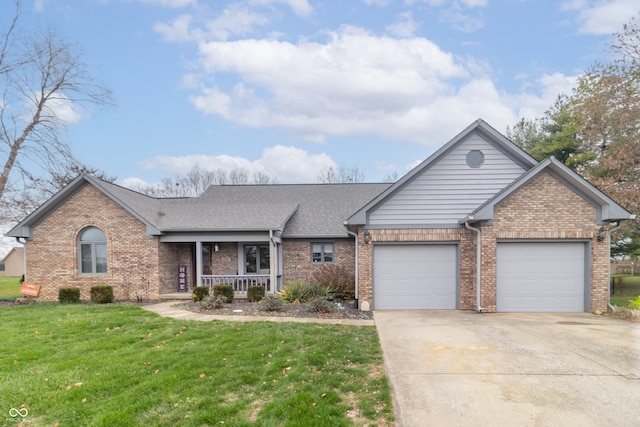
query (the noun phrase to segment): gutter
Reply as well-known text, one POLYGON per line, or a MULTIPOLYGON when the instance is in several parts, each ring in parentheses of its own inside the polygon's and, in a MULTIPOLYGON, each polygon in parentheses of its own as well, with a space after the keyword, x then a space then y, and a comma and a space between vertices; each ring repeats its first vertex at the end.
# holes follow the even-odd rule
MULTIPOLYGON (((608 238, 608 281, 607 306, 611 313, 615 313, 615 308, 611 305, 610 301, 611 289, 611 234, 622 226, 622 221, 618 221, 615 226, 607 230, 608 238)), ((635 214, 633 218, 630 219, 635 219, 635 214)))
POLYGON ((355 241, 355 297, 354 308, 358 309, 359 305, 358 304, 359 290, 358 286, 359 268, 358 248, 359 244, 358 239, 358 234, 346 229, 346 232, 350 235, 354 237, 355 241))
POLYGON ((464 224, 466 228, 473 231, 477 234, 476 263, 476 302, 477 312, 481 314, 482 310, 480 303, 481 301, 481 232, 479 228, 472 227, 469 223, 474 218, 470 216, 465 219, 464 224))

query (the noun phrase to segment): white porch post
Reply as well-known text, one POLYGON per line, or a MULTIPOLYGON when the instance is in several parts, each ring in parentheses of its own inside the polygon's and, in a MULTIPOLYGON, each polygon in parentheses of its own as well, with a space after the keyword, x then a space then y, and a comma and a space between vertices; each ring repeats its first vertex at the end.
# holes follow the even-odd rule
POLYGON ((276 293, 277 283, 277 265, 278 267, 277 258, 277 244, 274 240, 273 236, 273 232, 274 231, 270 230, 269 237, 269 243, 270 265, 270 273, 271 293, 276 293))
POLYGON ((202 284, 202 242, 198 240, 197 240, 195 245, 196 255, 196 279, 195 286, 201 286, 202 284))

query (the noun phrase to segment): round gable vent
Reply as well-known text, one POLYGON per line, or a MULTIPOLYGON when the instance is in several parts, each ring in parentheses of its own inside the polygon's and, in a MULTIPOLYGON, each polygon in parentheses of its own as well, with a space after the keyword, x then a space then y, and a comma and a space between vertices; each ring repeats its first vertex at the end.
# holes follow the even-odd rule
POLYGON ((466 162, 469 167, 474 168, 479 168, 484 162, 484 154, 479 150, 471 150, 467 153, 466 158, 466 162))

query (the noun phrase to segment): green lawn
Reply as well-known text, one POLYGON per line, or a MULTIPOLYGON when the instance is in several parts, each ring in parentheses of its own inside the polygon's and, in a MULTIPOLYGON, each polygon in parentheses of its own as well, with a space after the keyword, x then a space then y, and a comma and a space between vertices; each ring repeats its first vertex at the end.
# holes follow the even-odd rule
POLYGON ((622 278, 624 282, 624 288, 618 285, 619 278, 616 279, 615 293, 611 294, 610 300, 611 304, 623 307, 628 306, 630 300, 637 298, 640 294, 640 276, 624 276, 622 278))
POLYGON ((20 276, 11 276, 7 277, 3 276, 0 276, 0 300, 15 300, 16 298, 21 296, 19 292, 20 288, 20 276))
POLYGON ((24 425, 43 426, 303 426, 393 425, 394 419, 388 382, 382 366, 382 357, 375 328, 335 325, 257 322, 195 322, 162 318, 133 305, 65 305, 42 303, 17 307, 0 307, 0 333, 3 349, 0 353, 0 420, 4 420, 12 408, 28 408, 24 425))

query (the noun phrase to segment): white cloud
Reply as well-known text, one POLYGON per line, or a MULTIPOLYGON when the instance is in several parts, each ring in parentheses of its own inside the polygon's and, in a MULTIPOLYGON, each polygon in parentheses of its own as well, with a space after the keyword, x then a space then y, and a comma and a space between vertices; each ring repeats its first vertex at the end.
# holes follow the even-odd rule
POLYGON ((224 10, 221 15, 207 23, 207 32, 213 39, 220 40, 227 40, 231 35, 239 36, 249 34, 253 32, 256 26, 264 25, 268 22, 267 18, 253 11, 242 5, 234 4, 224 10))
POLYGON ((456 8, 451 8, 443 11, 440 16, 441 21, 451 24, 453 28, 459 31, 470 33, 478 30, 484 27, 484 22, 481 16, 473 16, 456 8))
POLYGON ((379 170, 388 172, 393 171, 397 168, 394 164, 384 161, 376 161, 375 164, 376 169, 379 170))
POLYGON ((386 27, 386 33, 399 37, 413 37, 418 28, 417 23, 413 19, 412 13, 409 11, 399 15, 395 23, 391 24, 386 27))
POLYGON ((605 35, 622 31, 623 25, 639 13, 638 0, 616 0, 600 1, 572 0, 562 3, 561 9, 569 11, 578 11, 577 20, 580 24, 579 32, 583 34, 605 35))
MULTIPOLYGON (((229 121, 252 127, 285 127, 311 139, 322 140, 322 135, 380 135, 391 138, 424 141, 425 124, 440 100, 456 93, 456 82, 469 80, 470 76, 464 62, 441 50, 432 42, 423 38, 398 39, 374 36, 359 28, 344 27, 337 31, 328 33, 328 40, 324 43, 301 41, 296 44, 278 41, 249 39, 231 42, 212 42, 199 45, 204 71, 213 74, 220 72, 236 74, 238 81, 230 90, 217 85, 205 87, 190 99, 196 108, 207 114, 218 115, 229 121)), ((452 116, 459 116, 460 112, 452 112, 452 116)), ((463 102, 462 110, 468 109, 463 102)))
MULTIPOLYGON (((211 156, 205 155, 175 156, 158 155, 138 163, 137 167, 144 170, 157 170, 170 175, 183 175, 196 165, 209 170, 221 169, 228 171, 242 167, 252 173, 262 172, 267 174, 280 183, 306 183, 315 182, 318 175, 329 167, 337 167, 336 163, 326 154, 312 154, 303 149, 295 147, 277 145, 272 147, 268 147, 263 150, 261 158, 252 160, 237 156, 221 155, 211 156)), ((133 177, 122 180, 121 185, 132 187, 147 183, 138 178, 133 177)))
MULTIPOLYGON (((50 119, 51 124, 63 126, 79 122, 83 117, 81 110, 67 97, 62 93, 58 92, 56 96, 48 99, 45 104, 43 109, 42 114, 50 119)), ((23 120, 27 122, 31 120, 36 107, 31 100, 25 101, 24 104, 25 108, 23 120)))
POLYGON ((276 3, 283 3, 289 6, 293 10, 296 15, 303 17, 309 17, 313 11, 312 7, 307 0, 250 0, 251 4, 260 5, 270 5, 276 3))
POLYGON ((201 30, 191 30, 192 16, 187 14, 176 17, 170 24, 164 23, 156 23, 153 27, 154 31, 160 33, 166 41, 173 42, 183 42, 195 40, 200 40, 203 35, 201 30))
POLYGON ((13 247, 20 247, 20 246, 13 237, 7 237, 3 236, 16 224, 12 223, 4 223, 0 225, 0 260, 2 260, 9 252, 13 247))
POLYGON ((518 108, 518 116, 531 119, 537 117, 541 117, 544 113, 554 103, 558 96, 563 93, 569 95, 576 84, 578 76, 567 76, 561 73, 555 73, 553 74, 546 74, 540 77, 536 82, 536 87, 531 88, 541 95, 524 92, 514 97, 511 103, 514 108, 518 108))
POLYGON ((45 7, 49 0, 35 0, 34 4, 33 9, 35 12, 43 12, 45 11, 45 7))
POLYGON ((197 0, 139 0, 141 3, 149 5, 154 5, 171 8, 180 8, 188 6, 194 6, 197 4, 197 0))

